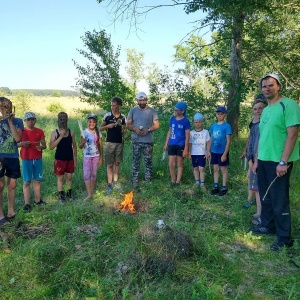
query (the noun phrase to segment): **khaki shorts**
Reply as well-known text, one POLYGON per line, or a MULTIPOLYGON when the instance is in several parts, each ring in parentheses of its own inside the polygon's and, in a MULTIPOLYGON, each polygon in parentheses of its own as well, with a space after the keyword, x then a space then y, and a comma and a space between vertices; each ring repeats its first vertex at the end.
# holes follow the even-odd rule
POLYGON ((116 143, 106 142, 105 145, 104 149, 105 157, 105 163, 108 164, 112 164, 116 162, 122 162, 123 160, 123 144, 121 143, 116 143))

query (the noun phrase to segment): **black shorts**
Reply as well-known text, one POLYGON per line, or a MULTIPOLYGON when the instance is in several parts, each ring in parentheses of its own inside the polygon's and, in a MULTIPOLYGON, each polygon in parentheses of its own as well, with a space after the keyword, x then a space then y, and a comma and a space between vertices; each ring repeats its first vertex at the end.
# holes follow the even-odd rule
POLYGON ((168 148, 168 155, 171 156, 177 156, 182 157, 183 152, 184 150, 184 146, 174 145, 169 145, 168 148))
POLYGON ((20 166, 19 158, 3 158, 2 162, 1 163, 0 178, 2 178, 3 176, 7 176, 5 177, 16 179, 21 177, 21 173, 20 166))

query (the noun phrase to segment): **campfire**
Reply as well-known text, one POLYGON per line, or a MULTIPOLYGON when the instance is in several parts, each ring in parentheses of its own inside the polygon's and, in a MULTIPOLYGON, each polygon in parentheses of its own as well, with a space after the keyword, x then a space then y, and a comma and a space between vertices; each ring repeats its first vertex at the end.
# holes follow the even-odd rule
POLYGON ((126 194, 124 194, 124 199, 122 203, 121 201, 120 208, 122 212, 126 211, 132 213, 136 213, 136 211, 133 202, 133 189, 132 191, 126 194))

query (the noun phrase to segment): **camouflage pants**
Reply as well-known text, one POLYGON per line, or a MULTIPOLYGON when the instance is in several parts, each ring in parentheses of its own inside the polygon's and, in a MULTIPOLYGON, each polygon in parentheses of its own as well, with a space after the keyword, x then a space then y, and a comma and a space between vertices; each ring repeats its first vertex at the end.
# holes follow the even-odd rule
POLYGON ((132 181, 133 185, 138 183, 139 172, 140 166, 141 155, 142 153, 144 157, 145 173, 145 181, 151 181, 152 167, 152 162, 153 144, 151 143, 133 143, 132 146, 132 181))

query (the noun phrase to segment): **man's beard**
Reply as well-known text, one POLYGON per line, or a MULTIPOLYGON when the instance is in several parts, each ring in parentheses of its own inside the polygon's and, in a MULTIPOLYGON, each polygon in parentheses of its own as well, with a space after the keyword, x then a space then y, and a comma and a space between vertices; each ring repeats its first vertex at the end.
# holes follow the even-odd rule
POLYGON ((144 108, 148 105, 145 103, 138 103, 138 106, 142 109, 146 109, 144 108))

